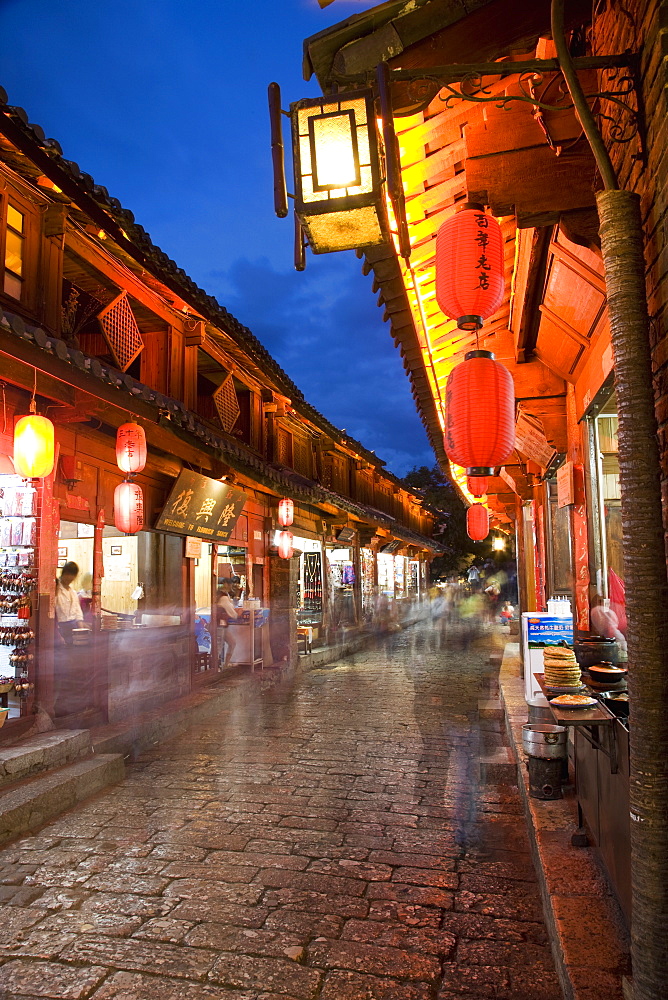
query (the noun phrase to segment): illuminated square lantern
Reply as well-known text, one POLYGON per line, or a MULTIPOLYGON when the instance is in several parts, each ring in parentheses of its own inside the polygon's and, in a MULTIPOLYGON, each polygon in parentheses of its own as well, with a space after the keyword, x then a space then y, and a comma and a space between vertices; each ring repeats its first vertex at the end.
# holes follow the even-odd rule
POLYGON ((313 252, 317 254, 381 244, 389 239, 380 178, 378 146, 372 91, 363 90, 311 100, 306 98, 291 105, 291 113, 295 183, 295 212, 304 229, 313 252))

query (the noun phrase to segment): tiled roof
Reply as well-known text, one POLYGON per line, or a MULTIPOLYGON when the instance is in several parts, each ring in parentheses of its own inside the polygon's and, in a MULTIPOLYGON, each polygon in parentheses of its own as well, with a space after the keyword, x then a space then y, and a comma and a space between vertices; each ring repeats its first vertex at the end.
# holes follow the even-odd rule
POLYGON ((187 409, 184 404, 152 389, 128 375, 95 358, 88 357, 79 350, 68 347, 63 340, 51 336, 40 327, 29 324, 20 316, 0 309, 0 329, 36 347, 45 354, 70 365, 89 376, 93 393, 95 380, 106 384, 127 398, 118 401, 125 410, 132 410, 131 399, 155 409, 156 423, 162 414, 169 419, 171 428, 195 439, 195 445, 212 449, 221 460, 273 491, 282 493, 298 502, 325 503, 346 511, 362 519, 374 521, 405 540, 436 551, 442 548, 438 543, 413 531, 383 512, 376 511, 328 489, 315 482, 264 461, 241 443, 219 434, 203 424, 197 415, 187 409))

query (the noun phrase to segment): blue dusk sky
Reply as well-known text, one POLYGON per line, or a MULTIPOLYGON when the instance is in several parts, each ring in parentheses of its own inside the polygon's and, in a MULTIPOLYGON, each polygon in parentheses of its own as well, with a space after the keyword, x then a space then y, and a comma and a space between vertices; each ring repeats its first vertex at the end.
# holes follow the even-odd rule
MULTIPOLYGON (((407 377, 371 288, 372 278, 361 275, 361 263, 352 251, 315 257, 307 251, 307 270, 300 274, 293 270, 293 225, 274 216, 266 90, 271 80, 280 83, 284 109, 291 101, 319 94, 317 83, 302 80, 302 39, 375 4, 357 0, 337 0, 322 11, 316 0, 61 0, 0 0, 1 80, 11 103, 25 108, 30 119, 59 141, 64 152, 129 208, 157 244, 260 339, 313 405, 386 461, 389 469, 401 477, 415 465, 433 464, 434 457, 414 406, 407 377)), ((286 118, 285 143, 290 146, 286 118)))

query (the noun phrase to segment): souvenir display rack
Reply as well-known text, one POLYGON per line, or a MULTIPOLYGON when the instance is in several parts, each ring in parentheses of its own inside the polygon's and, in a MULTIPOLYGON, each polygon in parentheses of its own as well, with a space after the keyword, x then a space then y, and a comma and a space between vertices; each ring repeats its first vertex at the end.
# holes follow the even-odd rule
POLYGON ((0 673, 4 674, 0 688, 0 700, 3 707, 11 707, 8 697, 12 694, 18 697, 18 710, 20 715, 27 715, 27 700, 34 688, 34 681, 35 631, 33 618, 36 601, 37 581, 36 553, 37 549, 37 494, 31 483, 16 476, 2 475, 0 479, 0 673))

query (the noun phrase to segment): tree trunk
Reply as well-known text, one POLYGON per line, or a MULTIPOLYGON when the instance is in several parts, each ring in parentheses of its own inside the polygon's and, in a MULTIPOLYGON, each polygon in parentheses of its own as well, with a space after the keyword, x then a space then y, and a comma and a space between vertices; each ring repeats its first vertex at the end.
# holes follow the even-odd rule
POLYGON ((597 198, 614 359, 619 425, 619 457, 628 633, 631 767, 630 798, 632 881, 632 948, 634 1000, 663 1000, 668 989, 668 586, 659 472, 660 466, 654 401, 639 196, 627 191, 609 190, 598 193, 597 198))

